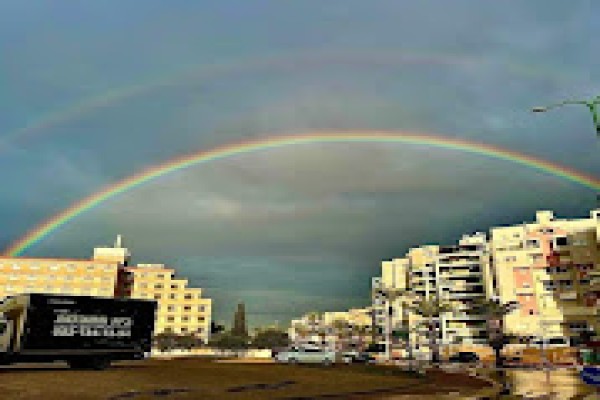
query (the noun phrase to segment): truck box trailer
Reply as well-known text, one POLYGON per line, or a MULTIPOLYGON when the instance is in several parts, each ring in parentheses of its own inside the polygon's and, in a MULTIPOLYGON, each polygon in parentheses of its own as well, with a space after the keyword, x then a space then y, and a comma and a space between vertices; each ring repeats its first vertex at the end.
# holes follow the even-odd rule
POLYGON ((141 359, 151 351, 152 338, 157 305, 155 301, 66 295, 42 294, 24 294, 6 298, 0 305, 0 363, 7 364, 22 362, 43 362, 66 361, 72 368, 89 369, 105 369, 114 360, 124 360, 141 359))

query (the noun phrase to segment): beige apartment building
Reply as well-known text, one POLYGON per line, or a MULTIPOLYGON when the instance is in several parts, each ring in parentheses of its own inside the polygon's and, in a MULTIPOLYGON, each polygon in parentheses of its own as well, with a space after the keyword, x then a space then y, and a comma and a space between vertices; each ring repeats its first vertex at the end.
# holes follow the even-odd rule
POLYGON ((24 293, 46 293, 108 297, 126 297, 157 300, 158 306, 155 328, 155 334, 169 331, 178 334, 194 334, 206 342, 210 336, 211 300, 202 297, 201 289, 189 288, 187 280, 175 278, 175 271, 160 264, 142 264, 135 266, 130 266, 131 253, 124 247, 120 234, 113 247, 95 247, 93 258, 88 260, 44 258, 0 257, 0 299, 13 295, 24 293))
POLYGON ((442 349, 454 345, 477 347, 486 344, 486 317, 473 311, 473 305, 490 298, 493 294, 493 274, 491 266, 487 236, 483 233, 463 236, 456 245, 446 246, 428 245, 410 249, 404 258, 382 262, 382 275, 372 279, 373 299, 373 306, 377 311, 377 321, 380 333, 386 334, 387 329, 396 330, 410 329, 410 342, 415 352, 429 353, 429 342, 430 328, 426 319, 410 308, 421 300, 437 298, 443 303, 451 304, 454 310, 433 319, 435 339, 442 349), (392 302, 392 311, 388 322, 386 306, 390 304, 384 293, 393 289, 406 293, 392 302))
POLYGON ((17 294, 28 293, 48 293, 110 297, 114 296, 117 279, 118 264, 94 260, 56 259, 0 257, 0 299, 17 294))
POLYGON ((502 302, 517 301, 520 305, 520 309, 505 318, 506 327, 509 332, 522 336, 550 338, 555 337, 577 338, 582 331, 591 329, 600 332, 598 311, 600 292, 595 280, 599 270, 599 254, 600 210, 592 210, 589 218, 575 219, 556 219, 551 211, 537 211, 535 222, 505 227, 496 227, 491 230, 491 241, 493 261, 499 294, 502 302))
POLYGON ((122 276, 121 296, 140 299, 155 299, 158 303, 158 307, 155 326, 156 333, 168 332, 178 334, 190 334, 201 338, 207 343, 210 333, 211 299, 203 298, 201 288, 187 288, 188 280, 176 278, 175 271, 160 264, 139 264, 131 267, 123 267, 122 276))
POLYGON ((487 316, 476 310, 476 305, 489 299, 493 296, 492 273, 487 238, 484 233, 475 233, 477 234, 462 237, 457 245, 440 247, 436 263, 436 272, 438 288, 438 296, 442 302, 451 304, 453 311, 440 315, 440 331, 441 344, 447 346, 454 345, 487 345, 487 316))

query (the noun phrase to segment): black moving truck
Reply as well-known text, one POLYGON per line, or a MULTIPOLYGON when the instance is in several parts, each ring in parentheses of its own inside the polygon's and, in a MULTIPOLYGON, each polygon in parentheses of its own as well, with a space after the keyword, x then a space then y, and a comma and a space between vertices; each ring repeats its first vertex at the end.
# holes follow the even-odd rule
POLYGON ((0 363, 5 364, 21 362, 42 362, 65 361, 73 368, 84 369, 103 369, 108 367, 113 360, 123 360, 142 359, 151 349, 156 309, 156 301, 67 295, 39 294, 24 294, 7 298, 0 305, 0 363))

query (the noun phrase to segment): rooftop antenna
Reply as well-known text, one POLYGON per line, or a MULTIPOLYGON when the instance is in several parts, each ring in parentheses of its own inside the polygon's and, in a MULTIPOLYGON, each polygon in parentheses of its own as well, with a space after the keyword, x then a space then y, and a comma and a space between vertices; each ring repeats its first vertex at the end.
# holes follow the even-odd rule
POLYGON ((118 234, 116 239, 114 247, 117 248, 122 248, 122 235, 118 234))

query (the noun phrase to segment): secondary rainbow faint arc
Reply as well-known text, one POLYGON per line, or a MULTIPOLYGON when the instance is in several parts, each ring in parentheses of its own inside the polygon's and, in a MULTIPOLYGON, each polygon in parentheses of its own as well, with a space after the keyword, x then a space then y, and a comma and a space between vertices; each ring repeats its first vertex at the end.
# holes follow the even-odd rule
POLYGON ((429 146, 466 152, 512 162, 568 180, 596 190, 600 189, 600 180, 575 170, 535 157, 483 143, 472 142, 460 139, 420 133, 389 131, 366 131, 323 131, 284 136, 278 136, 226 145, 209 150, 205 150, 180 157, 142 171, 107 187, 100 191, 81 200, 37 226, 7 248, 4 255, 19 256, 30 247, 62 226, 83 213, 120 194, 126 192, 158 177, 202 163, 259 151, 304 144, 333 143, 400 143, 429 146))
MULTIPOLYGON (((81 116, 137 96, 142 96, 152 91, 197 81, 216 79, 225 76, 251 72, 271 67, 282 69, 317 64, 340 64, 359 65, 363 63, 370 65, 400 65, 419 64, 448 65, 464 67, 475 66, 486 60, 476 57, 429 53, 409 52, 403 51, 399 52, 375 49, 367 51, 351 51, 333 52, 313 51, 297 54, 287 54, 247 60, 237 60, 233 62, 220 63, 194 68, 189 72, 183 72, 149 82, 113 88, 101 94, 83 99, 67 107, 46 113, 23 126, 0 135, 0 152, 16 140, 77 118, 81 116)), ((529 68, 525 65, 513 64, 507 64, 502 66, 510 71, 530 75, 552 75, 554 79, 559 79, 555 72, 547 73, 539 66, 529 68)))

